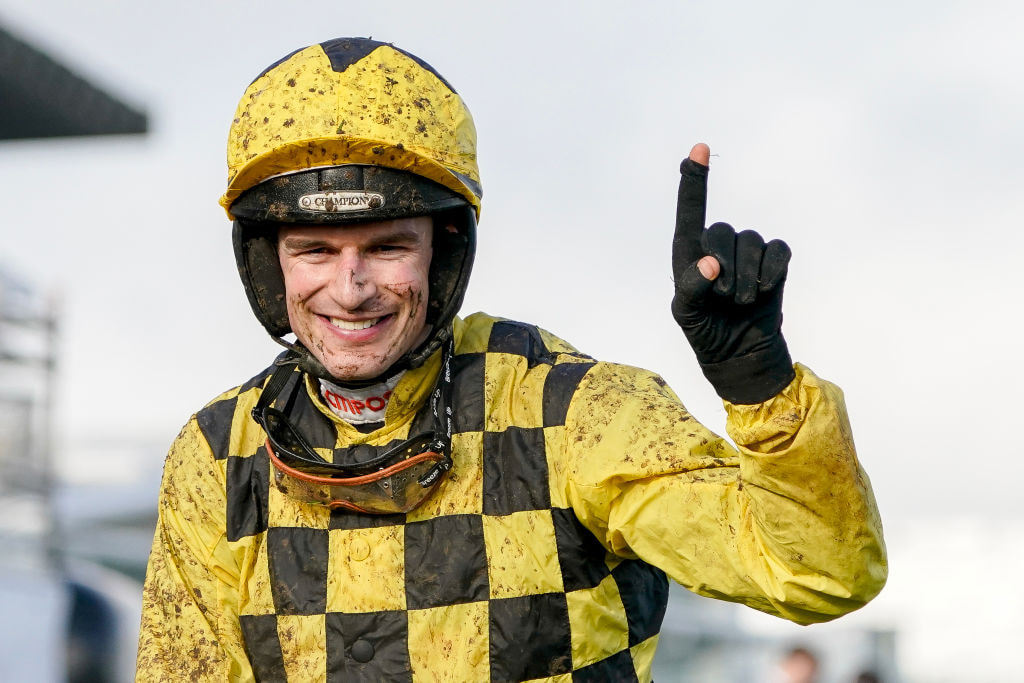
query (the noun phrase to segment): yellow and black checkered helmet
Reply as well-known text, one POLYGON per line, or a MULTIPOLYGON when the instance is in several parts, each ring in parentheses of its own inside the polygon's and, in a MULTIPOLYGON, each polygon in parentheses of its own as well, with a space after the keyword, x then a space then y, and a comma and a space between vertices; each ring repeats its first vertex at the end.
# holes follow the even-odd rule
MULTIPOLYGON (((363 38, 339 38, 295 51, 264 70, 245 90, 230 129, 227 154, 228 187, 220 202, 235 223, 233 239, 239 273, 256 316, 275 339, 290 332, 284 297, 284 285, 276 250, 276 230, 281 223, 343 224, 427 215, 436 219, 428 312, 431 337, 397 364, 396 369, 418 365, 444 342, 464 295, 475 252, 475 229, 482 193, 476 158, 476 131, 468 108, 450 84, 426 62, 390 44, 363 38)), ((326 375, 318 363, 313 372, 326 375)))

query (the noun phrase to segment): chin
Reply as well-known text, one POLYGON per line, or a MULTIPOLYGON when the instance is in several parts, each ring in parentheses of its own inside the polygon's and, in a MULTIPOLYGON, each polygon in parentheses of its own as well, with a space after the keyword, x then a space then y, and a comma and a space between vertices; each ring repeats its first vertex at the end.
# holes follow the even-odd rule
POLYGON ((320 339, 321 343, 305 347, 314 350, 314 355, 332 377, 340 381, 362 381, 379 377, 387 373, 395 363, 416 346, 410 343, 409 345, 407 338, 383 340, 387 342, 358 347, 344 346, 340 344, 328 344, 326 340, 320 339))
POLYGON ((348 363, 325 363, 323 359, 319 359, 331 376, 340 381, 360 381, 375 378, 387 372, 397 359, 388 359, 386 363, 362 362, 358 360, 348 363))

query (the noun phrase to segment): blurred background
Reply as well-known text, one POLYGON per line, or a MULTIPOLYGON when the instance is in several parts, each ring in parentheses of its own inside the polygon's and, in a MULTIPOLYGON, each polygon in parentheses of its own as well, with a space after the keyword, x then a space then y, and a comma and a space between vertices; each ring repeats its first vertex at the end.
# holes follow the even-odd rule
POLYGON ((863 610, 828 625, 803 628, 742 608, 674 591, 655 667, 658 681, 784 681, 787 654, 804 647, 817 660, 819 681, 845 683, 870 670, 882 681, 1020 681, 1024 630, 1024 461, 1016 414, 1024 372, 1020 361, 1024 186, 1024 9, 1012 2, 611 2, 456 3, 222 2, 126 3, 109 0, 0 0, 0 620, 0 681, 131 680, 141 584, 152 531, 162 457, 181 425, 208 400, 263 368, 278 351, 249 311, 230 253, 230 225, 216 202, 225 184, 226 131, 242 90, 263 68, 296 48, 347 34, 392 42, 430 62, 461 92, 476 118, 484 193, 478 259, 463 313, 479 310, 539 324, 596 357, 660 371, 696 416, 721 434, 725 414, 671 318, 670 245, 679 162, 697 140, 713 148, 708 217, 788 240, 795 254, 787 287, 785 332, 794 357, 844 388, 861 458, 875 486, 892 563, 887 589, 863 610))

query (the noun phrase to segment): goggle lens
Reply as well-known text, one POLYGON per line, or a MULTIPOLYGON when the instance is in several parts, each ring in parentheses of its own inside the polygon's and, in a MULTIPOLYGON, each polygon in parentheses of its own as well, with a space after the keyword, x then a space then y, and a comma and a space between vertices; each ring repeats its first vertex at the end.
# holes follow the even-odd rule
POLYGON ((399 459, 391 465, 373 473, 357 477, 342 478, 311 475, 289 467, 276 457, 271 445, 267 443, 274 469, 275 484, 280 491, 291 497, 305 502, 375 514, 406 513, 421 504, 435 489, 451 466, 451 461, 445 454, 432 451, 422 451, 410 457, 399 459))
POLYGON ((434 420, 433 432, 418 434, 381 453, 366 445, 352 446, 343 462, 328 461, 315 450, 282 412, 272 406, 293 372, 288 359, 279 362, 251 414, 267 435, 266 446, 273 467, 275 486, 289 497, 306 502, 367 513, 382 514, 405 513, 420 505, 434 490, 453 465, 448 453, 452 430, 452 415, 449 407, 451 395, 451 377, 450 360, 454 353, 454 340, 449 336, 444 351, 441 370, 431 396, 430 405, 434 420), (369 449, 369 457, 359 458, 359 449, 369 449))

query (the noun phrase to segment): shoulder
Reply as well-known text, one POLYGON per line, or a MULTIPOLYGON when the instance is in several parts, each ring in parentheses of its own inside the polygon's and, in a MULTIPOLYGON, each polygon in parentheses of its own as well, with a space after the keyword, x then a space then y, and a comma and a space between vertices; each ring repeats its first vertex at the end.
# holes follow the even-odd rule
POLYGON ((535 325, 478 312, 456 322, 455 334, 457 342, 456 353, 460 355, 470 353, 498 353, 522 356, 531 361, 531 365, 541 363, 552 365, 565 362, 576 362, 595 363, 594 359, 578 350, 571 344, 542 328, 535 325))
POLYGON ((600 361, 578 350, 570 343, 536 325, 480 313, 476 313, 456 322, 456 366, 460 380, 480 385, 484 397, 499 403, 506 399, 516 406, 527 405, 541 406, 544 427, 565 424, 571 406, 580 404, 623 405, 624 401, 637 402, 650 394, 659 395, 666 404, 676 403, 677 399, 659 376, 641 368, 600 361))
POLYGON ((627 390, 635 389, 641 386, 652 386, 671 393, 663 379, 655 373, 642 368, 605 361, 600 361, 578 350, 575 346, 543 328, 536 325, 478 312, 455 322, 456 355, 475 354, 501 354, 524 357, 530 367, 540 364, 555 366, 579 364, 580 368, 560 368, 558 372, 576 375, 588 374, 589 383, 602 386, 617 386, 627 390))

